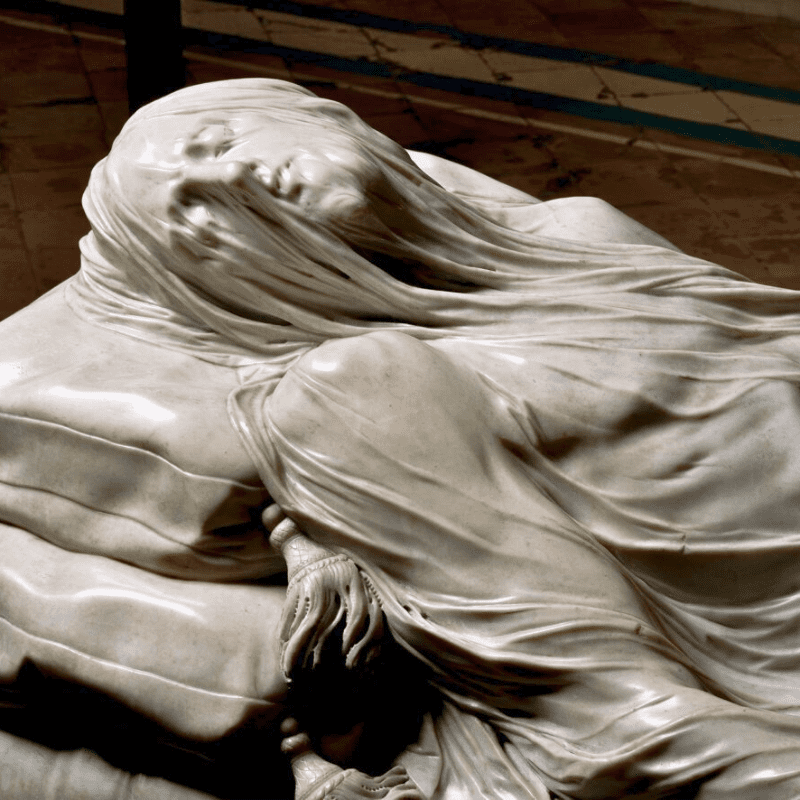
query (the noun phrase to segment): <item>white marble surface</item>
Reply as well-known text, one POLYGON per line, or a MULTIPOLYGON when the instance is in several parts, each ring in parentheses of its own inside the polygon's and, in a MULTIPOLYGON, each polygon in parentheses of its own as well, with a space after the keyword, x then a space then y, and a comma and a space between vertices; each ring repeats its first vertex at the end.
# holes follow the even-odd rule
MULTIPOLYGON (((306 739, 296 723, 284 722, 285 749, 313 797, 360 796, 435 800, 512 798, 660 796, 693 787, 701 799, 792 797, 800 788, 800 700, 793 637, 800 611, 796 561, 799 497, 796 293, 756 284, 683 252, 602 201, 578 197, 544 203, 456 165, 405 151, 342 107, 288 83, 255 79, 194 87, 140 110, 93 173, 84 203, 92 226, 80 275, 2 325, 4 455, 0 499, 8 557, 0 572, 6 681, 14 681, 25 662, 109 695, 192 741, 220 740, 255 717, 274 740, 280 719, 303 709, 303 692, 331 691, 336 671, 377 682, 382 649, 401 644, 439 697, 391 770, 368 777, 354 767, 360 743, 388 740, 397 714, 377 708, 306 739), (309 746, 346 767, 345 772, 310 760, 309 746), (264 584, 285 563, 289 589, 264 584)), ((42 782, 72 800, 81 775, 95 781, 97 763, 38 751, 42 782)), ((16 775, 33 750, 3 750, 16 775)), ((149 783, 145 796, 169 797, 174 788, 149 783)), ((105 784, 111 797, 131 783, 116 776, 105 784)), ((31 796, 16 777, 7 797, 31 796)), ((301 725, 323 724, 307 708, 301 725)))

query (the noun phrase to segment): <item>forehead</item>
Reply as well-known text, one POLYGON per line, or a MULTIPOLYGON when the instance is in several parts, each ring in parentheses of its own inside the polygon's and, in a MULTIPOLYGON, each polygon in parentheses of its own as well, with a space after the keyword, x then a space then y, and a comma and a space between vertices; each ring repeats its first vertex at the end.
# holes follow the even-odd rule
POLYGON ((275 146, 342 138, 349 126, 341 123, 351 122, 355 115, 344 106, 321 103, 319 108, 303 113, 288 113, 269 108, 183 110, 179 112, 134 118, 118 137, 114 145, 115 155, 134 161, 148 168, 175 169, 185 162, 186 145, 212 132, 215 138, 224 137, 232 143, 241 144, 243 140, 256 139, 275 146))

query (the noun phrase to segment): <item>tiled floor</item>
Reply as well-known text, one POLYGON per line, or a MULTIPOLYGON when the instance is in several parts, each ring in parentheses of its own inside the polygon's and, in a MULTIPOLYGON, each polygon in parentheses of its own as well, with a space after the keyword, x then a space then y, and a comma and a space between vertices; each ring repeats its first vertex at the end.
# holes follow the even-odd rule
MULTIPOLYGON (((277 2, 269 10, 201 0, 183 0, 186 27, 264 42, 278 49, 271 54, 230 46, 212 48, 199 34, 189 52, 189 79, 198 82, 250 74, 287 77, 352 106, 375 126, 404 144, 454 158, 543 198, 577 195, 601 196, 690 251, 765 281, 800 289, 800 156, 683 136, 668 120, 710 125, 709 131, 768 135, 797 144, 800 134, 800 24, 658 0, 399 0, 391 5, 391 16, 414 25, 385 24, 388 6, 373 0, 316 0, 314 16, 299 16, 277 2), (602 110, 655 114, 652 127, 609 120, 602 110), (486 87, 509 87, 529 95, 474 97, 486 87), (345 60, 310 63, 297 53, 323 53, 345 60), (530 92, 564 99, 544 108, 530 92), (711 76, 707 87, 690 82, 699 74, 711 76), (325 21, 326 10, 347 13, 325 21), (513 39, 509 46, 485 37, 513 39)), ((0 11, 0 316, 13 312, 78 269, 77 241, 88 227, 78 203, 92 164, 103 156, 126 117, 125 63, 119 19, 69 20, 53 5, 3 0, 0 11)), ((69 0, 69 4, 119 12, 120 0, 69 0)))

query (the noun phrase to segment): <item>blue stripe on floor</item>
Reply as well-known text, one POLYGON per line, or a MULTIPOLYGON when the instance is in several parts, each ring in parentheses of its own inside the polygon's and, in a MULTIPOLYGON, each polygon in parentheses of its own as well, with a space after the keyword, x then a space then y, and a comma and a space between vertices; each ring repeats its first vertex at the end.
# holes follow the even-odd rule
POLYGON ((641 128, 651 128, 670 132, 683 136, 780 154, 800 155, 800 142, 733 128, 679 119, 651 113, 532 91, 516 87, 412 71, 362 58, 352 59, 280 46, 245 38, 211 33, 186 28, 187 44, 210 47, 224 51, 257 53, 281 57, 291 66, 295 64, 312 65, 346 73, 367 75, 454 93, 462 97, 478 97, 513 103, 522 106, 552 110, 585 118, 617 122, 641 128))
MULTIPOLYGON (((637 127, 667 131, 682 136, 775 153, 800 156, 800 142, 711 124, 678 119, 657 114, 532 91, 510 86, 412 71, 362 58, 353 59, 274 45, 263 41, 186 28, 184 32, 185 44, 205 46, 232 53, 245 52, 282 57, 289 64, 308 64, 346 73, 372 76, 450 92, 465 97, 479 97, 508 102, 522 106, 551 110, 589 119, 606 120, 637 127)), ((281 0, 250 0, 249 6, 305 16, 342 22, 366 25, 405 32, 420 30, 452 31, 459 36, 475 37, 493 48, 496 42, 510 43, 521 48, 508 51, 548 58, 559 52, 561 60, 572 60, 669 80, 680 74, 692 75, 694 84, 716 89, 726 89, 773 99, 800 103, 800 93, 736 80, 706 75, 664 65, 630 61, 596 53, 462 33, 451 27, 430 23, 415 23, 357 12, 349 12, 281 0), (599 59, 591 63, 588 58, 599 59)), ((120 27, 122 20, 118 15, 86 10, 47 0, 26 0, 26 11, 55 14, 61 22, 84 21, 103 27, 120 27)), ((235 0, 216 0, 224 3, 242 5, 235 0)), ((7 0, 0 0, 0 7, 12 4, 7 0)))
MULTIPOLYGON (((508 38, 465 32, 446 24, 408 21, 364 12, 337 9, 285 0, 248 0, 247 7, 356 26, 409 34, 426 31, 439 33, 450 38, 466 47, 477 50, 491 48, 520 55, 608 68, 620 71, 713 90, 727 90, 787 102, 800 103, 800 91, 763 85, 758 83, 711 75, 683 68, 648 62, 621 58, 591 51, 535 43, 508 38)), ((242 0, 214 0, 221 3, 242 6, 242 0)))

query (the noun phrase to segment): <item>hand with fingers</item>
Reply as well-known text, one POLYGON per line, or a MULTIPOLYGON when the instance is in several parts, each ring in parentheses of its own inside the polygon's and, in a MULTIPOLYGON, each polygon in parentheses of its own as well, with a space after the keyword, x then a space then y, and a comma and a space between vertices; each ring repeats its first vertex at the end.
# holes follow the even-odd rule
POLYGON ((288 681, 299 671, 317 668, 323 661, 332 658, 349 669, 356 669, 367 665, 377 653, 383 633, 383 613, 376 593, 355 564, 346 556, 334 553, 310 540, 289 517, 274 503, 264 511, 262 518, 269 532, 271 544, 282 552, 287 564, 288 584, 281 628, 282 655, 280 665, 288 681))

